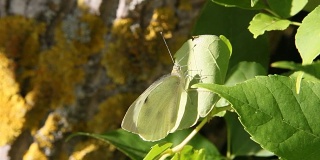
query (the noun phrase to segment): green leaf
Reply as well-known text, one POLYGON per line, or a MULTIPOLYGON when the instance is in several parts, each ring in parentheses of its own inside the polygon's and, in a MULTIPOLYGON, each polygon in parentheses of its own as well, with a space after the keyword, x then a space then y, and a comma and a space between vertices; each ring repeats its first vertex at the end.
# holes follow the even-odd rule
MULTIPOLYGON (((242 61, 253 61, 261 64, 265 68, 267 69, 269 64, 269 58, 270 54, 268 50, 268 43, 267 36, 265 35, 260 36, 255 40, 252 35, 247 28, 249 23, 257 12, 257 11, 238 9, 240 8, 230 8, 224 7, 208 1, 205 5, 194 27, 192 35, 202 35, 206 34, 221 35, 227 36, 232 45, 232 55, 229 64, 229 68, 231 68, 237 64, 242 61)), ((248 1, 248 2, 250 6, 250 1, 248 1)))
POLYGON ((176 153, 171 160, 202 160, 206 159, 205 155, 205 151, 203 149, 197 150, 193 149, 193 147, 189 145, 186 145, 182 150, 180 153, 176 153))
POLYGON ((251 7, 253 7, 259 3, 259 0, 251 0, 251 7))
POLYGON ((235 66, 231 69, 229 71, 227 76, 228 78, 225 84, 229 86, 236 84, 240 82, 246 81, 246 80, 254 78, 255 76, 262 75, 267 75, 267 73, 263 66, 261 64, 254 62, 249 62, 243 61, 245 62, 241 62, 235 66))
POLYGON ((231 87, 214 84, 199 84, 194 86, 205 88, 215 92, 229 101, 233 106, 240 118, 241 122, 252 137, 252 139, 258 143, 264 148, 274 153, 280 157, 286 159, 317 159, 320 155, 319 149, 320 145, 320 129, 319 125, 320 119, 319 112, 320 114, 320 83, 302 80, 300 94, 296 94, 295 89, 295 80, 282 76, 270 76, 268 77, 262 76, 247 81, 231 87))
MULTIPOLYGON (((214 160, 217 159, 222 159, 218 150, 212 143, 212 142, 207 139, 199 134, 196 135, 196 136, 192 138, 190 142, 187 144, 193 147, 193 149, 200 150, 204 150, 205 152, 205 157, 208 159, 214 160)), ((170 133, 168 137, 163 140, 165 141, 172 142, 174 146, 175 146, 181 143, 191 132, 191 130, 181 130, 171 134, 170 133)))
POLYGON ((229 50, 230 56, 232 53, 232 46, 229 40, 229 38, 228 40, 225 36, 221 35, 219 37, 223 42, 224 40, 224 42, 227 46, 229 50))
MULTIPOLYGON (((187 87, 200 82, 211 83, 224 84, 225 78, 227 71, 230 55, 231 57, 231 46, 229 41, 224 37, 223 40, 216 36, 212 35, 199 35, 201 36, 196 36, 192 39, 188 40, 175 54, 176 63, 178 63, 182 66, 188 66, 181 69, 187 74, 187 87)), ((219 97, 211 92, 198 92, 194 91, 192 92, 188 92, 188 96, 190 97, 191 101, 187 103, 186 110, 180 125, 179 129, 187 128, 194 124, 195 120, 199 114, 200 117, 205 117, 212 109, 214 104, 218 101, 219 97)))
POLYGON ((256 0, 211 0, 214 2, 220 5, 227 7, 238 7, 244 9, 251 9, 258 10, 266 8, 265 4, 260 1, 256 0))
POLYGON ((226 121, 231 145, 231 157, 242 156, 253 156, 251 155, 260 156, 264 156, 264 157, 268 156, 272 156, 273 154, 263 149, 262 149, 260 145, 251 140, 249 134, 245 131, 238 118, 236 114, 228 112, 225 116, 226 121))
MULTIPOLYGON (((77 133, 72 135, 67 139, 69 139, 75 136, 87 136, 92 137, 113 145, 119 150, 125 154, 131 159, 136 160, 140 160, 144 158, 150 150, 152 146, 154 146, 157 144, 163 144, 169 142, 173 144, 174 146, 182 142, 191 132, 191 130, 181 130, 169 135, 164 139, 157 142, 153 142, 143 141, 138 135, 119 129, 117 130, 111 131, 104 134, 77 133)), ((208 140, 201 135, 197 134, 188 144, 192 146, 196 149, 205 149, 205 156, 211 159, 216 159, 220 157, 220 154, 217 148, 208 140)))
MULTIPOLYGON (((191 158, 193 160, 202 160, 206 159, 205 154, 205 150, 203 149, 199 149, 201 150, 194 150, 192 155, 191 158)), ((221 157, 217 158, 217 157, 213 159, 221 159, 221 157)), ((186 157, 186 159, 191 159, 187 157, 186 157)))
POLYGON ((158 143, 154 142, 147 142, 142 140, 138 135, 125 131, 121 129, 111 131, 107 133, 103 134, 98 134, 84 133, 80 132, 72 135, 67 139, 69 139, 75 136, 87 136, 112 144, 117 147, 117 149, 124 153, 125 154, 131 159, 136 160, 140 160, 144 158, 147 154, 151 148, 153 146, 158 143))
POLYGON ((275 12, 280 16, 284 18, 287 18, 293 16, 303 9, 304 7, 308 2, 308 0, 269 0, 267 1, 271 9, 275 12))
POLYGON ((303 64, 310 64, 320 53, 320 47, 319 43, 320 35, 320 6, 317 7, 317 8, 310 13, 304 18, 300 27, 298 28, 296 36, 296 46, 303 60, 303 64))
POLYGON ((157 158, 161 158, 159 156, 165 151, 171 147, 172 147, 172 143, 168 143, 164 144, 160 146, 157 144, 154 146, 152 148, 149 153, 148 153, 144 159, 145 160, 153 160, 157 158))
POLYGON ((280 30, 284 30, 289 26, 291 22, 288 20, 281 19, 273 16, 268 15, 263 13, 260 13, 255 16, 254 17, 250 23, 250 25, 248 28, 250 31, 254 36, 254 38, 256 38, 260 35, 264 34, 265 31, 280 30))
MULTIPOLYGON (((271 156, 270 152, 268 152, 262 149, 258 144, 251 140, 249 135, 244 129, 235 115, 236 114, 228 113, 223 117, 225 117, 228 129, 228 141, 230 141, 231 156, 233 157, 240 156, 246 156, 250 155, 261 156, 271 156)), ((265 69, 259 63, 251 62, 240 62, 240 63, 231 69, 228 73, 226 85, 231 86, 244 81, 254 78, 255 76, 262 75, 266 75, 267 73, 265 69)))
POLYGON ((271 66, 273 67, 285 69, 289 69, 295 71, 303 71, 303 72, 308 74, 320 80, 320 61, 314 62, 312 64, 306 65, 302 65, 298 63, 291 62, 285 61, 280 61, 278 62, 273 62, 271 66))

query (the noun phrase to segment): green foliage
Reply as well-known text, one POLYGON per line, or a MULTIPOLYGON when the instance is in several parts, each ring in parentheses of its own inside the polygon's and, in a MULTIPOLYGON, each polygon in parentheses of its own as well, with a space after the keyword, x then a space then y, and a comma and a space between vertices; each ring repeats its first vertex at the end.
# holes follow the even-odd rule
MULTIPOLYGON (((308 75, 312 76, 308 78, 315 77, 313 78, 308 80, 312 80, 319 81, 320 77, 320 61, 313 62, 312 64, 304 65, 300 65, 302 64, 292 62, 284 61, 280 61, 272 64, 273 68, 274 67, 285 69, 288 69, 294 71, 304 71, 302 72, 306 75, 308 75)), ((305 79, 307 78, 305 77, 304 77, 305 79)))
MULTIPOLYGON (((69 139, 75 136, 87 136, 101 140, 107 143, 113 144, 115 146, 129 157, 135 160, 140 160, 144 158, 148 159, 152 159, 159 156, 167 149, 173 145, 176 145, 183 141, 186 136, 190 134, 190 130, 184 130, 178 131, 157 142, 147 142, 141 139, 138 135, 120 129, 108 132, 104 134, 77 133, 68 138, 69 139)), ((187 151, 183 151, 187 154, 194 156, 201 155, 205 151, 205 156, 209 159, 220 159, 220 154, 216 147, 207 139, 200 135, 197 135, 188 143, 189 147, 182 149, 187 151), (190 150, 191 145, 192 147, 196 150, 190 150)))
POLYGON ((259 144, 256 143, 250 139, 250 135, 245 131, 243 127, 239 121, 237 114, 229 112, 225 115, 226 124, 227 123, 228 124, 229 138, 231 143, 230 146, 230 151, 232 151, 228 157, 233 158, 239 156, 253 156, 264 157, 271 156, 274 154, 270 152, 261 148, 259 144))
POLYGON ((149 151, 152 146, 156 144, 155 142, 147 142, 143 141, 140 137, 131 133, 129 133, 121 129, 118 130, 112 131, 105 134, 101 134, 81 133, 81 132, 71 135, 71 136, 67 138, 70 139, 76 136, 87 136, 98 139, 104 142, 112 144, 117 147, 117 149, 121 151, 125 154, 132 159, 137 160, 141 159, 146 156, 147 152, 149 151))
MULTIPOLYGON (((239 156, 252 156, 265 157, 276 156, 282 159, 318 159, 320 144, 319 109, 320 99, 320 63, 314 61, 320 54, 319 40, 320 36, 320 6, 313 1, 313 6, 306 0, 270 0, 266 1, 258 0, 212 0, 205 4, 192 32, 193 37, 185 43, 175 55, 175 62, 182 66, 187 66, 182 68, 183 72, 187 73, 186 80, 187 95, 181 95, 185 103, 180 103, 178 115, 172 115, 179 120, 175 126, 177 130, 188 128, 198 121, 199 123, 192 131, 188 129, 174 132, 162 140, 155 142, 145 142, 137 135, 119 130, 100 135, 89 134, 89 136, 101 139, 116 146, 121 151, 133 159, 171 159, 175 160, 184 159, 233 159, 239 156), (277 62, 272 64, 273 67, 288 69, 291 71, 282 75, 268 75, 268 68, 270 55, 266 31, 284 30, 291 25, 299 26, 296 35, 296 46, 303 61, 302 64, 286 61, 277 62), (221 116, 225 118, 228 132, 227 139, 227 151, 225 155, 221 155, 217 149, 208 139, 197 134, 206 122, 216 116, 221 116), (302 22, 294 22, 289 19, 302 10, 304 6, 308 6, 309 13, 302 22), (214 35, 225 35, 219 37, 214 35)), ((167 114, 163 110, 160 114, 167 114)))
MULTIPOLYGON (((151 148, 151 150, 149 152, 144 158, 146 160, 150 160, 154 159, 159 158, 160 154, 164 152, 170 148, 171 146, 172 148, 172 143, 168 143, 164 144, 160 146, 157 144, 151 148)), ((140 157, 142 158, 144 157, 142 157, 140 157)))
POLYGON ((320 21, 318 21, 320 18, 320 6, 318 6, 318 7, 305 17, 301 25, 298 29, 296 36, 296 45, 303 60, 303 64, 310 64, 320 53, 320 46, 318 41, 316 40, 320 38, 320 21))
POLYGON ((251 20, 250 25, 248 28, 250 32, 254 34, 254 38, 256 38, 260 35, 263 35, 265 31, 278 30, 283 30, 287 28, 290 24, 290 21, 288 20, 284 20, 264 13, 260 13, 255 16, 254 15, 252 22, 251 20))
POLYGON ((173 160, 189 159, 196 160, 202 160, 206 158, 205 155, 204 149, 197 150, 193 150, 193 147, 188 145, 186 145, 180 152, 179 154, 175 154, 172 159, 173 160))
POLYGON ((242 124, 249 133, 254 141, 258 143, 264 148, 285 159, 314 159, 320 156, 320 153, 318 149, 320 145, 320 129, 319 125, 320 118, 318 115, 320 111, 319 103, 320 105, 320 83, 302 80, 301 89, 299 95, 295 91, 295 80, 284 76, 261 76, 236 85, 231 87, 214 84, 197 84, 196 86, 208 89, 220 95, 229 101, 239 116, 242 124))
POLYGON ((246 80, 253 78, 258 75, 266 75, 267 73, 266 71, 261 64, 254 62, 248 62, 244 61, 237 64, 237 65, 230 69, 228 74, 227 76, 228 78, 225 84, 228 85, 233 85, 246 80))
POLYGON ((215 35, 223 35, 228 38, 232 46, 232 55, 229 64, 229 68, 231 68, 239 63, 239 62, 244 61, 255 62, 260 63, 263 67, 267 69, 269 63, 269 59, 270 53, 269 53, 267 36, 265 35, 260 36, 255 40, 252 35, 247 28, 250 21, 254 15, 259 12, 252 10, 245 10, 237 8, 227 8, 208 1, 205 5, 194 27, 192 35, 204 35, 208 34, 215 35))
POLYGON ((293 16, 303 9, 306 4, 307 4, 308 0, 280 0, 282 1, 276 0, 268 0, 268 3, 271 10, 275 13, 281 17, 285 18, 289 18, 289 17, 293 16))

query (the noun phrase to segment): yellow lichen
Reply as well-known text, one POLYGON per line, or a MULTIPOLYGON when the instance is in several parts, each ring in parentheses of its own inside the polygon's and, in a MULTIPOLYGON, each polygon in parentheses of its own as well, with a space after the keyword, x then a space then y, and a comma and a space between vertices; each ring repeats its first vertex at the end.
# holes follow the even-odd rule
POLYGON ((148 41, 155 39, 159 36, 159 32, 164 32, 164 37, 167 38, 171 38, 172 36, 172 32, 177 22, 177 19, 175 18, 174 11, 172 8, 168 7, 165 7, 161 8, 155 9, 148 27, 147 28, 146 34, 145 37, 148 41))
POLYGON ((192 5, 189 0, 181 0, 179 3, 179 7, 178 5, 179 10, 181 10, 191 12, 193 7, 192 6, 192 5))
POLYGON ((87 5, 85 0, 77 0, 77 4, 78 8, 80 8, 82 10, 88 10, 89 9, 88 5, 87 5))
POLYGON ((48 50, 42 52, 39 59, 38 69, 34 78, 33 79, 33 90, 29 92, 32 93, 34 105, 31 111, 28 112, 27 117, 28 126, 33 132, 37 130, 39 122, 45 115, 48 110, 60 107, 64 104, 66 105, 73 103, 75 99, 74 90, 75 85, 82 82, 83 76, 83 71, 77 66, 78 64, 77 50, 72 46, 65 45, 58 43, 57 45, 48 50))
POLYGON ((55 140, 55 133, 60 132, 62 133, 66 131, 62 130, 59 128, 59 124, 61 124, 62 119, 60 118, 62 117, 57 114, 50 114, 47 119, 43 127, 36 133, 35 138, 36 142, 37 142, 39 147, 42 148, 52 148, 53 146, 52 144, 55 140))
MULTIPOLYGON (((14 72, 19 71, 17 75, 16 73, 16 78, 19 83, 24 83, 26 79, 34 75, 34 71, 40 50, 40 45, 39 36, 43 33, 45 28, 44 24, 38 23, 33 20, 29 19, 19 16, 9 16, 0 19, 0 36, 1 34, 0 43, 0 50, 10 58, 15 59, 16 67, 14 72)), ((28 84, 22 89, 25 90, 30 90, 27 88, 28 84)))
POLYGON ((48 159, 41 149, 40 148, 37 143, 32 143, 27 152, 27 153, 24 154, 23 159, 24 160, 46 160, 48 159))
POLYGON ((110 97, 105 101, 99 105, 99 110, 97 114, 93 117, 93 119, 88 122, 88 131, 96 133, 102 133, 112 129, 115 129, 119 127, 118 125, 121 121, 123 117, 125 112, 125 108, 129 106, 134 100, 137 96, 138 95, 130 94, 117 94, 117 95, 110 97))
MULTIPOLYGON (((43 127, 39 130, 40 124, 51 110, 70 105, 76 102, 76 86, 83 83, 85 75, 82 67, 89 62, 90 57, 106 49, 104 36, 107 30, 99 17, 84 13, 77 17, 72 17, 78 20, 74 26, 80 25, 85 27, 77 27, 72 31, 77 39, 68 38, 69 33, 62 27, 64 22, 57 22, 53 34, 53 46, 41 51, 39 36, 45 31, 45 25, 22 17, 8 17, 0 19, 0 105, 0 122, 0 145, 12 142, 21 132, 22 128, 27 128, 31 130, 36 142, 31 145, 28 152, 24 155, 24 159, 47 159, 43 152, 43 148, 51 148, 55 140, 54 133, 61 129, 57 127, 61 117, 51 114, 47 118, 43 127)), ((171 64, 170 60, 163 42, 157 32, 163 31, 165 38, 170 38, 177 22, 173 10, 167 7, 156 9, 148 26, 144 26, 147 30, 143 30, 131 19, 120 19, 116 20, 110 32, 112 40, 108 42, 105 56, 102 63, 106 67, 108 75, 114 80, 115 84, 107 85, 108 89, 115 89, 117 85, 129 82, 143 81, 155 78, 162 69, 164 65, 171 64)), ((110 97, 99 106, 99 112, 91 121, 86 124, 88 131, 99 133, 112 129, 117 128, 124 114, 124 109, 136 98, 136 94, 121 94, 110 97)), ((90 145, 75 153, 76 157, 84 157, 100 147, 90 145)))
POLYGON ((144 32, 137 23, 136 25, 133 20, 128 18, 124 19, 117 19, 113 24, 111 32, 111 37, 112 39, 108 45, 102 64, 106 65, 107 75, 113 79, 116 84, 125 84, 128 79, 142 80, 151 79, 156 75, 158 76, 157 71, 160 64, 172 64, 162 39, 159 33, 160 31, 164 33, 165 38, 170 38, 172 35, 172 31, 175 27, 177 20, 174 15, 173 9, 168 7, 164 7, 155 10, 149 24, 144 32))
MULTIPOLYGON (((74 44, 78 50, 89 56, 93 54, 96 54, 106 47, 105 46, 104 36, 107 31, 107 29, 104 24, 102 20, 98 17, 90 14, 84 14, 81 18, 82 23, 84 23, 88 25, 87 31, 88 29, 90 32, 90 41, 89 41, 85 43, 80 43, 77 41, 74 42, 74 44)), ((79 29, 79 33, 84 32, 82 28, 80 31, 79 29)))
POLYGON ((27 91, 29 86, 26 80, 34 74, 34 67, 37 60, 37 55, 39 52, 39 36, 43 31, 45 25, 37 23, 35 21, 18 16, 9 16, 0 19, 0 60, 0 105, 1 103, 0 112, 0 121, 2 122, 0 128, 0 145, 11 142, 21 133, 25 120, 25 113, 32 107, 26 104, 23 95, 21 95, 22 90, 27 91), (26 84, 23 88, 19 87, 21 83, 26 84))
POLYGON ((83 144, 83 143, 78 144, 75 148, 75 150, 70 157, 71 160, 83 160, 84 157, 91 152, 95 151, 97 149, 97 145, 94 142, 90 141, 89 140, 89 144, 88 142, 83 144))
POLYGON ((104 48, 104 35, 106 30, 101 20, 92 15, 85 14, 81 17, 78 17, 80 22, 86 24, 86 28, 79 28, 75 27, 74 33, 77 33, 76 37, 86 36, 88 41, 84 42, 77 39, 69 39, 67 35, 70 34, 63 31, 62 24, 58 25, 55 29, 54 35, 55 45, 39 54, 37 71, 32 80, 33 88, 30 92, 33 96, 34 107, 28 114, 28 122, 29 128, 31 128, 33 132, 37 130, 38 123, 44 116, 48 110, 71 104, 75 102, 75 87, 83 82, 84 76, 83 66, 88 63, 89 57, 90 56, 97 53, 104 48), (88 34, 82 34, 82 32, 90 33, 88 34), (87 31, 83 30, 87 28, 87 31))
MULTIPOLYGON (((167 39, 172 38, 172 33, 177 23, 178 22, 174 12, 173 8, 167 7, 163 7, 161 8, 155 9, 151 20, 145 34, 145 38, 147 41, 148 45, 145 46, 147 50, 147 53, 154 53, 155 50, 159 50, 159 46, 158 48, 159 43, 165 43, 161 41, 163 40, 156 37, 159 37, 159 32, 163 32, 163 36, 167 39)), ((172 63, 167 53, 167 52, 166 48, 163 52, 158 53, 160 61, 165 63, 168 64, 172 63)))
POLYGON ((113 147, 106 147, 109 146, 105 143, 95 139, 89 139, 89 140, 81 142, 76 145, 72 154, 69 158, 71 160, 83 160, 102 159, 112 159, 111 156, 112 152, 116 149, 113 147))
POLYGON ((128 74, 123 74, 125 73, 129 71, 134 70, 135 69, 128 65, 130 61, 129 58, 130 54, 135 55, 139 54, 138 47, 137 48, 139 42, 137 38, 131 32, 130 27, 132 24, 132 20, 130 19, 121 19, 115 21, 112 28, 113 38, 113 40, 108 44, 107 48, 107 52, 106 52, 102 63, 106 66, 107 70, 107 75, 112 78, 113 78, 114 82, 120 84, 124 84, 128 74))
POLYGON ((14 65, 13 61, 8 59, 4 54, 0 52, 0 105, 1 103, 0 112, 0 119, 1 123, 0 128, 0 146, 9 143, 15 139, 21 132, 21 130, 25 121, 24 116, 28 108, 29 108, 22 97, 19 94, 19 85, 16 81, 14 73, 14 65))

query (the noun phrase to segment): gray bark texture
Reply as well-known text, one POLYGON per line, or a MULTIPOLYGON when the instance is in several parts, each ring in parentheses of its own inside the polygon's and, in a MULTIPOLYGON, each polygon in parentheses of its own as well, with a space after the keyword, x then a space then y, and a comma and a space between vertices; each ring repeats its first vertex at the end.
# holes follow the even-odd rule
POLYGON ((65 139, 70 135, 77 132, 101 133, 120 128, 120 123, 127 109, 137 96, 155 80, 162 75, 170 73, 172 63, 166 49, 159 32, 163 32, 173 54, 190 36, 191 29, 203 5, 204 0, 95 0, 71 0, 67 1, 57 0, 0 0, 0 64, 0 91, 0 106, 0 133, 6 133, 0 135, 0 160, 39 159, 125 159, 123 155, 113 147, 88 137, 77 136, 68 141, 65 139))

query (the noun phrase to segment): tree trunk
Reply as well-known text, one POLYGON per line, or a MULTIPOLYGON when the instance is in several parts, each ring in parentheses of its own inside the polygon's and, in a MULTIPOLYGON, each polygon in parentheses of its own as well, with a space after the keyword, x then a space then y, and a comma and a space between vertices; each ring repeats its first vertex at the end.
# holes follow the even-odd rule
POLYGON ((56 1, 48 0, 0 0, 0 117, 0 159, 111 159, 125 157, 118 154, 113 147, 107 145, 87 137, 76 137, 66 142, 66 139, 70 134, 78 132, 101 133, 119 128, 122 119, 126 110, 138 95, 157 78, 168 73, 173 65, 159 32, 163 32, 168 42, 170 50, 174 53, 190 35, 190 31, 197 16, 204 2, 203 0, 178 1, 162 0, 158 1, 138 0, 83 0, 56 1))

